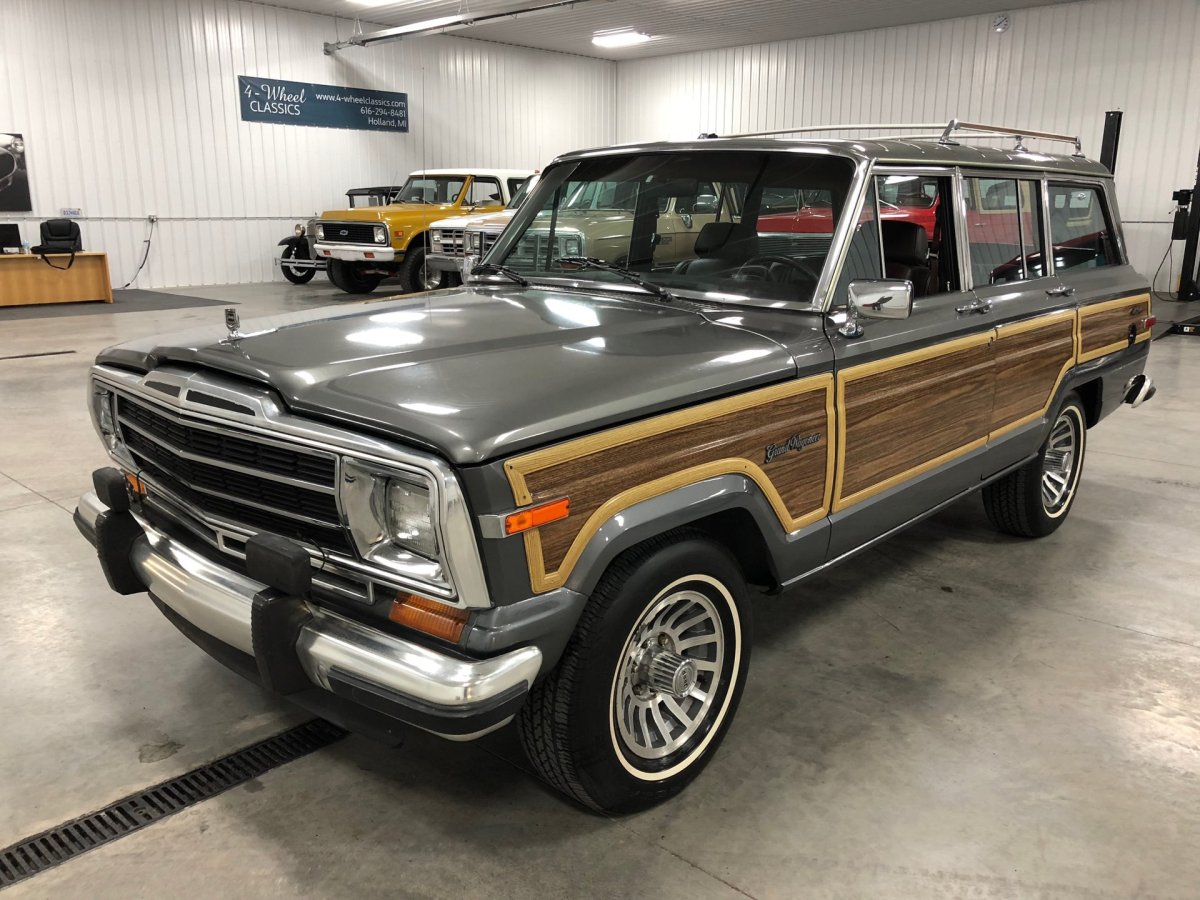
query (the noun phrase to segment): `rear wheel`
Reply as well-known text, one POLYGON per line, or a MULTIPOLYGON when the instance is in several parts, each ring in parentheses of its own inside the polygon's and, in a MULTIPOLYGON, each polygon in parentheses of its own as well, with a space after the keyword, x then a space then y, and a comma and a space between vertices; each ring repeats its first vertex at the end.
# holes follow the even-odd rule
POLYGON ((330 260, 328 266, 329 279, 339 288, 348 293, 369 293, 375 290, 383 279, 382 275, 365 271, 365 266, 360 263, 349 262, 344 260, 330 260))
POLYGON ((1040 537, 1052 533, 1065 520, 1073 504, 1083 465, 1087 434, 1085 413, 1078 394, 1072 393, 1067 397, 1054 420, 1047 437, 1037 457, 1019 469, 985 487, 983 493, 985 509, 992 524, 1000 531, 1024 537, 1040 537))
POLYGON ((434 290, 447 286, 449 282, 449 273, 431 270, 426 263, 426 250, 424 246, 418 245, 409 249, 406 253, 400 272, 400 280, 405 292, 416 293, 434 290))
POLYGON ((674 796, 696 777, 713 756, 738 706, 749 663, 750 618, 746 585, 738 564, 723 547, 699 534, 681 533, 659 538, 626 552, 613 563, 595 590, 557 668, 534 689, 520 716, 520 739, 533 766, 550 785, 595 810, 620 813, 646 808, 674 796))
POLYGON ((295 267, 288 265, 288 260, 299 259, 309 260, 307 253, 299 251, 295 245, 287 245, 281 257, 281 271, 285 278, 293 284, 304 284, 312 280, 316 271, 314 267, 295 267))

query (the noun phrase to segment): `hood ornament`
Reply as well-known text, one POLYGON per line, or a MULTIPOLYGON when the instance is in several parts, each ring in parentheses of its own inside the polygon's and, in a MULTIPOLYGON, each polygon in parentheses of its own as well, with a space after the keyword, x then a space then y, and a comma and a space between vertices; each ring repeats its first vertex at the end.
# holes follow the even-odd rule
POLYGON ((239 313, 236 307, 226 307, 224 310, 225 324, 228 331, 228 341, 235 341, 240 339, 244 336, 240 331, 240 318, 239 313))

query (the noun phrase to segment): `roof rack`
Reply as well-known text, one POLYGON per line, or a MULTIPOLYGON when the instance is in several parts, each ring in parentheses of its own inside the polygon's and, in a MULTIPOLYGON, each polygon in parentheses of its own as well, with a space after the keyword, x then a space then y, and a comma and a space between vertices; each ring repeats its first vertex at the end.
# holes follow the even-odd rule
POLYGON ((973 132, 972 137, 979 138, 1015 137, 1015 149, 1020 152, 1028 152, 1022 141, 1026 138, 1031 138, 1072 143, 1075 149, 1074 157, 1083 158, 1080 136, 965 122, 953 117, 948 124, 936 123, 870 123, 801 126, 793 128, 724 135, 705 133, 699 134, 699 139, 709 139, 719 137, 761 137, 834 131, 857 131, 876 130, 910 132, 928 130, 931 134, 907 134, 896 136, 908 139, 936 139, 942 146, 957 146, 958 142, 951 137, 955 132, 964 131, 973 132))

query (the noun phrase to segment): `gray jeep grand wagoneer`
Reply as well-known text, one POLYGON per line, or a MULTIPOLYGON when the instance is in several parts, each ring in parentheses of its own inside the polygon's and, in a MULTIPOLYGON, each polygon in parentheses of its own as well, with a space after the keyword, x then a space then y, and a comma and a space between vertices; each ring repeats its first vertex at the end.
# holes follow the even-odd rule
POLYGON ((1082 157, 961 146, 946 136, 881 140, 710 139, 573 153, 557 159, 465 287, 340 307, 126 343, 101 352, 91 375, 91 414, 115 467, 99 470, 75 517, 117 593, 147 593, 165 616, 217 659, 325 718, 394 743, 409 725, 456 739, 476 738, 515 719, 532 764, 556 788, 596 810, 633 811, 677 794, 710 759, 731 723, 750 665, 754 592, 790 586, 976 490, 997 529, 1034 538, 1061 526, 1077 494, 1089 429, 1124 402, 1136 405, 1154 393, 1144 371, 1152 323, 1147 281, 1128 265, 1110 173, 1082 157))

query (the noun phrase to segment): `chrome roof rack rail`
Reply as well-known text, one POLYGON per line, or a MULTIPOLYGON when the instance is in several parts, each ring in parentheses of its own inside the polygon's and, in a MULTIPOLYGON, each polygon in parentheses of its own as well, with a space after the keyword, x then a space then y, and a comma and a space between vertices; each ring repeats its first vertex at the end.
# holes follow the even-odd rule
POLYGON ((816 125, 723 135, 712 133, 701 133, 697 139, 762 137, 840 131, 871 131, 932 132, 928 134, 899 134, 893 139, 936 139, 942 146, 957 146, 958 142, 950 137, 956 132, 965 131, 973 133, 969 137, 983 138, 1014 137, 1017 151, 1028 152, 1022 141, 1026 138, 1031 138, 1070 143, 1075 147, 1074 157, 1083 158, 1080 136, 993 125, 970 123, 954 118, 948 124, 936 123, 872 123, 816 125))
POLYGON ((793 128, 723 135, 712 133, 702 133, 698 139, 707 139, 721 137, 737 138, 748 137, 764 137, 791 134, 813 133, 827 131, 899 130, 931 130, 935 131, 944 127, 941 123, 910 123, 906 124, 884 123, 875 124, 838 124, 805 126, 793 128))
POLYGON ((1006 135, 1015 137, 1015 150, 1024 152, 1023 138, 1033 138, 1070 143, 1074 145, 1075 151, 1072 156, 1078 158, 1083 158, 1080 136, 991 125, 963 122, 955 118, 946 125, 938 142, 946 146, 954 146, 958 144, 950 136, 957 131, 988 132, 989 136, 1006 135))

